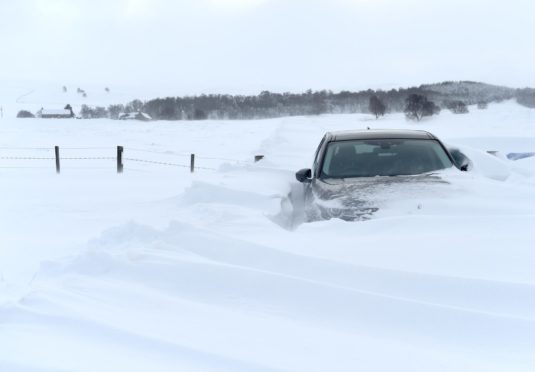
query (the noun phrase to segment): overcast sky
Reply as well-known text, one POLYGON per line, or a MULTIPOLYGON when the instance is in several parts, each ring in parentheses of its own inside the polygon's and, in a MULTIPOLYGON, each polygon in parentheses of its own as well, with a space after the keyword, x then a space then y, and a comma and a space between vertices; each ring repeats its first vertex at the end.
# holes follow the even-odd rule
POLYGON ((520 87, 535 86, 535 49, 532 42, 535 32, 535 1, 527 0, 186 0, 0 0, 0 37, 1 61, 0 80, 35 80, 57 82, 61 84, 90 82, 112 86, 122 84, 176 86, 182 93, 215 92, 254 92, 264 89, 279 91, 313 89, 342 89, 387 88, 447 80, 474 80, 520 87))

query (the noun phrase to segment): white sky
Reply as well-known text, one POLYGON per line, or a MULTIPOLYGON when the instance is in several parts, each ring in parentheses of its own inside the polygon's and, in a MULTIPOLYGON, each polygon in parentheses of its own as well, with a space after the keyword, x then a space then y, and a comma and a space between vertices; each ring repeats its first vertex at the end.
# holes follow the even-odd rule
POLYGON ((0 0, 0 80, 39 80, 63 84, 87 82, 112 86, 120 84, 175 86, 183 93, 214 92, 256 92, 265 88, 276 91, 314 89, 345 89, 386 88, 447 80, 475 80, 514 86, 535 86, 535 49, 532 44, 535 33, 535 0, 521 0, 275 0, 0 0))

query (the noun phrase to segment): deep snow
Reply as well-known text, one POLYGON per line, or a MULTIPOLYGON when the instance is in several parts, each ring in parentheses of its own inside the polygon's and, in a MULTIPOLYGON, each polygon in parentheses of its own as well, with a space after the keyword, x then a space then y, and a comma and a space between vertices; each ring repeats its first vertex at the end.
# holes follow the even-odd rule
POLYGON ((156 122, 146 123, 99 120, 0 120, 0 157, 50 157, 53 145, 60 145, 64 157, 114 157, 116 144, 125 146, 125 157, 188 165, 190 152, 198 156, 197 165, 204 168, 191 175, 187 168, 127 161, 123 175, 115 174, 115 160, 63 160, 61 176, 54 174, 53 160, 0 160, 0 195, 4 195, 0 218, 0 371, 205 371, 209 370, 374 371, 531 371, 535 369, 535 257, 533 228, 535 221, 535 158, 507 161, 507 153, 535 152, 535 112, 507 102, 465 115, 443 114, 421 123, 409 123, 399 114, 376 121, 365 115, 333 115, 254 121, 156 122), (378 189, 373 196, 382 207, 371 221, 351 223, 335 220, 293 226, 286 197, 295 184, 293 172, 308 165, 324 131, 368 127, 377 128, 413 128, 430 130, 450 145, 460 147, 474 162, 473 172, 443 174, 448 184, 378 189), (253 155, 264 154, 266 159, 254 164, 253 155), (488 155, 487 150, 499 151, 498 156, 488 155))

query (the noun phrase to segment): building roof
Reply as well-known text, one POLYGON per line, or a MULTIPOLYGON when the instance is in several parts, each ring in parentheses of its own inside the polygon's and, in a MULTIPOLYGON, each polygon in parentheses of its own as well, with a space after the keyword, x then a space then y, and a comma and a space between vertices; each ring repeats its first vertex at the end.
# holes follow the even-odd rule
POLYGON ((137 119, 152 120, 152 117, 146 113, 139 111, 138 112, 124 113, 119 114, 119 118, 122 119, 133 119, 131 120, 137 119))
POLYGON ((338 131, 326 133, 330 137, 332 141, 356 140, 363 139, 435 139, 437 138, 430 133, 422 130, 411 130, 389 129, 375 129, 371 130, 358 130, 338 131))
POLYGON ((152 117, 146 113, 142 112, 138 112, 138 115, 141 115, 144 119, 151 120, 152 120, 152 117))
POLYGON ((66 115, 67 116, 71 116, 71 112, 70 110, 62 109, 42 109, 39 113, 43 116, 47 115, 60 116, 66 115))

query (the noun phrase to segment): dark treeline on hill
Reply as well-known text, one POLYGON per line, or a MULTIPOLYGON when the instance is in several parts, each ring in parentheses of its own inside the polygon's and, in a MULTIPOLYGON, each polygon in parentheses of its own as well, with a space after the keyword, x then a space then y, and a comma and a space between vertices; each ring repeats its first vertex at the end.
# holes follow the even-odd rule
POLYGON ((535 108, 535 89, 527 88, 526 89, 522 89, 518 90, 517 95, 517 102, 520 104, 530 108, 535 108))
POLYGON ((535 90, 529 88, 521 90, 475 82, 463 81, 423 85, 416 87, 387 90, 369 90, 356 92, 344 91, 335 93, 326 90, 318 91, 309 90, 303 93, 273 93, 265 90, 258 95, 233 95, 217 94, 193 96, 158 98, 146 101, 135 100, 125 105, 112 105, 107 108, 99 107, 94 108, 83 106, 81 116, 87 118, 109 117, 115 119, 122 113, 144 111, 156 120, 192 120, 215 119, 260 119, 286 116, 349 113, 370 113, 370 99, 378 98, 383 105, 385 113, 406 112, 408 97, 416 95, 423 96, 436 106, 436 112, 443 108, 458 113, 467 113, 466 105, 477 104, 479 108, 485 108, 488 103, 499 102, 509 99, 516 98, 519 103, 531 107, 535 107, 535 90))

